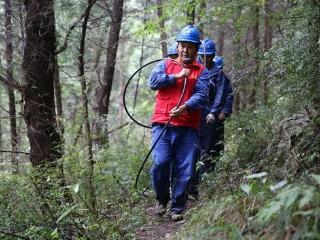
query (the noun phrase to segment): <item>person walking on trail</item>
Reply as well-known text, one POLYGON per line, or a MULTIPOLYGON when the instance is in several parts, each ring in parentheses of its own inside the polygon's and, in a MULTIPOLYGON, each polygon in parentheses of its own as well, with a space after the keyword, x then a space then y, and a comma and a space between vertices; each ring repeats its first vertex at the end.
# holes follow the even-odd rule
POLYGON ((224 149, 224 120, 231 115, 233 104, 233 91, 230 80, 223 72, 223 58, 215 55, 216 50, 214 40, 206 38, 203 42, 198 52, 200 62, 204 63, 209 72, 209 103, 202 112, 201 117, 201 124, 199 130, 200 145, 201 149, 200 160, 202 164, 196 171, 192 179, 189 189, 189 194, 191 199, 198 200, 199 195, 198 186, 200 179, 205 172, 209 172, 214 170, 217 159, 222 153, 224 149))
POLYGON ((178 49, 177 51, 178 44, 177 42, 175 43, 172 45, 171 45, 169 49, 166 57, 173 59, 177 59, 178 55, 178 49))
POLYGON ((164 132, 152 151, 153 165, 150 171, 152 181, 152 185, 155 192, 157 203, 155 207, 155 212, 160 216, 164 215, 171 199, 170 213, 172 221, 178 221, 182 220, 188 196, 186 191, 195 168, 195 164, 199 154, 199 141, 197 130, 200 124, 200 111, 208 101, 208 72, 205 67, 196 61, 197 53, 200 43, 199 32, 193 25, 188 25, 180 31, 177 37, 178 47, 178 57, 176 60, 168 59, 164 60, 158 64, 152 72, 149 78, 149 82, 151 90, 156 90, 156 102, 152 119, 152 142, 154 143, 163 131, 164 132), (165 124, 171 119, 170 123, 165 130, 165 124), (176 107, 181 97, 182 99, 180 106, 176 107), (186 84, 185 91, 182 90, 186 79, 186 84))
POLYGON ((227 77, 223 71, 224 60, 223 57, 215 56, 214 61, 214 69, 212 78, 216 87, 215 94, 211 105, 210 112, 206 117, 206 123, 211 129, 211 133, 208 140, 205 152, 211 159, 210 164, 209 162, 208 170, 214 170, 215 166, 216 159, 223 153, 224 149, 224 120, 232 114, 234 96, 230 79, 227 77))

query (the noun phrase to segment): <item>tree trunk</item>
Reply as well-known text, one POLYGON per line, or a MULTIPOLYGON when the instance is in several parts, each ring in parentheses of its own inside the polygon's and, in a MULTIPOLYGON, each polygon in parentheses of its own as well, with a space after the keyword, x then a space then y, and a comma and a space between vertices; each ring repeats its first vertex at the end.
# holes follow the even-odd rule
MULTIPOLYGON (((3 149, 3 144, 2 129, 2 110, 0 107, 0 149, 3 149)), ((0 163, 3 163, 4 161, 3 154, 4 153, 0 152, 0 163)), ((0 87, 0 105, 2 105, 2 98, 1 96, 2 90, 0 87)), ((1 59, 0 62, 1 64, 1 59)))
MULTIPOLYGON (((14 89, 8 87, 9 109, 10 124, 11 142, 11 159, 12 171, 15 175, 19 173, 19 168, 17 156, 16 154, 18 145, 17 127, 16 124, 16 115, 15 98, 14 89)), ((13 82, 13 54, 12 35, 13 37, 12 30, 11 17, 12 13, 11 4, 10 0, 5 0, 5 6, 4 4, 5 12, 5 31, 6 45, 5 56, 7 68, 6 66, 6 72, 7 78, 9 82, 13 82)))
MULTIPOLYGON (((62 95, 61 90, 59 68, 58 59, 58 55, 55 55, 54 60, 54 64, 55 64, 53 80, 54 88, 54 92, 55 104, 56 108, 57 120, 58 128, 62 143, 63 141, 64 143, 64 133, 63 118, 63 114, 62 95)), ((58 40, 54 39, 55 51, 56 53, 57 47, 57 41, 58 40)), ((62 173, 64 172, 63 169, 63 164, 61 167, 62 173)), ((54 16, 54 26, 56 21, 54 16)))
POLYGON ((315 111, 314 124, 318 127, 317 131, 319 132, 320 126, 320 83, 319 79, 320 71, 319 67, 320 65, 320 41, 319 43, 320 35, 320 31, 319 27, 320 21, 320 5, 318 1, 314 0, 308 0, 307 4, 309 5, 310 10, 310 14, 308 17, 308 24, 309 28, 308 30, 310 38, 309 47, 308 59, 306 62, 307 68, 311 74, 309 74, 308 78, 310 95, 311 95, 313 107, 315 111))
POLYGON ((53 78, 54 74, 55 58, 54 52, 55 34, 53 0, 44 0, 40 1, 34 0, 26 0, 25 5, 27 14, 25 26, 26 30, 26 45, 24 51, 23 66, 27 87, 24 93, 24 118, 27 125, 27 133, 30 143, 30 151, 31 153, 30 160, 33 166, 37 166, 47 162, 53 162, 61 157, 61 142, 59 133, 56 130, 57 124, 55 114, 54 93, 53 78))
MULTIPOLYGON (((267 52, 272 46, 272 40, 273 30, 271 25, 270 24, 271 4, 271 0, 266 0, 265 5, 265 12, 264 31, 264 51, 267 52)), ((268 81, 270 69, 269 66, 268 62, 266 68, 266 76, 263 82, 263 95, 264 103, 267 104, 268 100, 269 93, 268 92, 268 85, 269 81, 268 81)))
POLYGON ((54 85, 55 99, 57 114, 57 119, 59 130, 60 130, 61 138, 63 138, 64 131, 63 120, 63 111, 62 98, 60 81, 59 68, 58 60, 58 56, 55 56, 55 64, 54 81, 54 85))
POLYGON ((219 31, 217 46, 219 48, 217 49, 218 55, 223 56, 224 48, 225 31, 225 28, 221 23, 219 31))
MULTIPOLYGON (((26 43, 25 36, 25 31, 24 24, 25 26, 24 18, 25 12, 24 3, 20 0, 18 4, 19 22, 19 30, 20 34, 18 43, 18 47, 19 51, 23 52, 25 41, 26 43)), ((24 119, 20 117, 20 118, 17 119, 17 126, 18 134, 17 138, 18 146, 21 145, 22 139, 26 135, 22 133, 22 129, 26 128, 25 127, 24 124, 24 119)), ((24 108, 24 102, 20 100, 20 104, 18 104, 18 112, 22 113, 24 108)), ((23 70, 21 73, 21 80, 22 84, 25 84, 25 78, 23 70)), ((18 95, 20 99, 23 99, 23 93, 19 91, 18 95)), ((22 69, 23 67, 23 62, 21 67, 22 69)))
MULTIPOLYGON (((139 71, 137 80, 135 88, 134 98, 133 107, 133 111, 134 111, 136 106, 138 94, 140 82, 141 76, 141 71, 139 71)), ((145 37, 143 37, 141 44, 141 51, 139 63, 139 67, 141 67, 143 62, 144 56, 144 51, 145 37)))
MULTIPOLYGON (((140 82, 141 76, 141 71, 139 71, 137 80, 135 88, 134 100, 133 105, 133 112, 134 112, 136 105, 138 94, 140 82)), ((142 37, 141 47, 141 51, 139 63, 139 68, 141 67, 143 62, 144 56, 144 50, 145 40, 145 36, 142 37)), ((146 10, 148 6, 147 5, 148 1, 145 2, 144 20, 144 25, 146 28, 147 14, 147 10, 146 10)), ((167 56, 166 55, 167 54, 163 52, 163 54, 165 54, 163 57, 167 56)))
POLYGON ((86 35, 87 25, 89 19, 90 13, 92 7, 96 1, 94 0, 88 0, 88 5, 85 12, 84 19, 82 25, 82 30, 80 42, 79 53, 78 62, 79 60, 79 75, 81 82, 81 87, 83 99, 83 114, 84 128, 85 136, 87 141, 88 155, 87 188, 89 194, 87 198, 92 212, 96 212, 96 202, 94 182, 94 163, 92 145, 92 139, 90 126, 89 119, 88 100, 87 91, 87 86, 85 77, 84 62, 84 55, 86 35))
MULTIPOLYGON (((124 124, 123 123, 124 113, 124 108, 123 99, 121 98, 119 98, 119 108, 117 120, 118 118, 119 120, 120 125, 124 124)), ((123 74, 122 74, 118 77, 120 77, 120 82, 121 96, 123 96, 126 82, 125 81, 123 74)))
POLYGON ((185 4, 187 7, 186 15, 187 17, 187 24, 194 25, 195 23, 195 13, 196 1, 194 0, 188 0, 185 4))
POLYGON ((235 91, 234 106, 234 113, 236 113, 236 114, 240 112, 240 108, 241 98, 239 89, 234 89, 237 91, 235 91))
MULTIPOLYGON (((165 31, 165 20, 163 16, 163 13, 162 0, 157 0, 157 14, 160 20, 159 24, 160 30, 160 40, 162 51, 163 58, 164 57, 166 57, 167 53, 167 46, 166 39, 167 39, 165 31)), ((146 9, 145 12, 144 23, 146 20, 146 9)), ((147 0, 146 3, 147 5, 147 0)))
MULTIPOLYGON (((256 91, 258 84, 259 62, 258 58, 256 57, 253 60, 254 64, 253 71, 251 76, 252 80, 252 88, 250 89, 249 104, 253 109, 256 105, 256 99, 257 91, 256 91)), ((252 38, 255 55, 258 56, 259 52, 259 9, 258 5, 253 7, 254 21, 254 25, 252 28, 252 38)))
MULTIPOLYGON (((98 101, 97 102, 98 104, 96 110, 100 117, 99 121, 105 120, 106 121, 104 124, 107 125, 107 121, 109 111, 110 97, 113 83, 117 51, 118 45, 121 27, 122 18, 123 14, 123 0, 113 0, 112 9, 112 21, 109 32, 108 36, 107 49, 107 55, 106 62, 104 70, 103 81, 102 85, 96 91, 98 101)), ((96 131, 97 139, 101 139, 96 143, 102 144, 108 142, 108 137, 107 133, 108 131, 108 127, 106 127, 104 132, 102 133, 99 126, 103 124, 99 122, 100 123, 96 123, 96 131)))
POLYGON ((200 3, 198 12, 197 21, 197 27, 200 33, 200 37, 202 40, 205 36, 204 31, 204 24, 205 26, 204 22, 201 21, 201 18, 205 16, 206 8, 206 2, 207 1, 203 0, 200 3))
POLYGON ((233 34, 232 44, 233 52, 232 50, 233 55, 232 60, 235 67, 235 73, 233 74, 234 96, 235 94, 234 101, 234 112, 235 114, 239 113, 241 107, 245 101, 242 97, 243 88, 242 87, 241 69, 243 69, 243 61, 241 61, 242 57, 241 51, 240 50, 242 49, 240 43, 241 42, 240 38, 237 33, 239 31, 238 26, 236 20, 237 19, 241 16, 241 8, 237 9, 236 16, 234 17, 232 25, 233 25, 233 31, 232 36, 233 34))
POLYGON ((24 12, 24 6, 22 2, 19 2, 18 6, 19 16, 19 22, 21 38, 21 40, 24 44, 25 39, 25 35, 24 22, 24 16, 23 18, 24 12))

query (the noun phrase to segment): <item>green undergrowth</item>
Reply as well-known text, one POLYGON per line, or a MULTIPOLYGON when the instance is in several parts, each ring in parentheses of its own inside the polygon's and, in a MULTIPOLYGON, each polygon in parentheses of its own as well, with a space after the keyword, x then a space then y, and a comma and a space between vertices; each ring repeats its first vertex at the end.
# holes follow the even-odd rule
MULTIPOLYGON (((134 180, 141 162, 141 157, 146 151, 144 145, 138 147, 131 143, 132 145, 111 145, 95 152, 94 159, 95 163, 93 183, 95 202, 95 207, 93 207, 89 189, 88 161, 85 154, 85 149, 78 146, 65 148, 65 155, 63 159, 64 183, 62 181, 61 168, 57 166, 45 166, 33 169, 28 175, 15 176, 10 174, 4 174, 0 176, 0 239, 109 239, 133 239, 138 228, 146 222, 145 209, 145 200, 134 190, 134 180)), ((147 177, 148 173, 144 171, 140 180, 140 189, 148 184, 147 177)))
POLYGON ((183 228, 179 233, 175 235, 174 239, 281 239, 320 239, 320 224, 319 220, 320 208, 320 194, 319 185, 320 175, 310 175, 310 181, 289 184, 285 187, 281 187, 280 184, 271 184, 266 178, 255 175, 248 175, 253 177, 248 183, 248 179, 239 185, 239 190, 234 192, 217 190, 215 194, 207 195, 202 196, 202 204, 188 212, 186 217, 187 221, 183 228))
POLYGON ((320 165, 319 150, 320 145, 317 118, 310 119, 305 111, 294 113, 287 112, 287 116, 277 116, 267 113, 273 109, 262 109, 255 112, 244 112, 226 123, 226 145, 225 154, 219 158, 215 171, 205 175, 201 184, 201 203, 198 207, 187 212, 186 222, 182 230, 175 235, 173 239, 320 239, 320 177, 319 173, 320 165))

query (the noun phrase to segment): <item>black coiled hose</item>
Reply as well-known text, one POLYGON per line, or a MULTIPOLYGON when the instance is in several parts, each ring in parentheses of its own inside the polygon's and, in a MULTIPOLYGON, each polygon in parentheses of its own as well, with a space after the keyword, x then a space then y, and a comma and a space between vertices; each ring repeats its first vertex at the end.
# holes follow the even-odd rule
MULTIPOLYGON (((130 118, 131 119, 137 124, 143 127, 151 129, 152 127, 141 123, 138 121, 132 116, 127 108, 126 103, 126 93, 129 85, 134 76, 145 67, 153 63, 158 62, 163 60, 165 59, 158 59, 147 63, 134 72, 132 76, 129 79, 125 86, 123 96, 123 104, 126 112, 130 118)), ((151 148, 144 159, 141 165, 135 180, 135 188, 137 191, 138 187, 138 184, 139 178, 146 162, 148 159, 154 148, 166 130, 171 121, 173 117, 170 117, 161 132, 158 137, 153 144, 151 148)), ((187 78, 185 77, 184 79, 183 88, 178 102, 176 106, 177 109, 180 105, 184 96, 187 82, 187 78)), ((183 66, 178 62, 173 59, 170 59, 176 62, 183 68, 183 66)))

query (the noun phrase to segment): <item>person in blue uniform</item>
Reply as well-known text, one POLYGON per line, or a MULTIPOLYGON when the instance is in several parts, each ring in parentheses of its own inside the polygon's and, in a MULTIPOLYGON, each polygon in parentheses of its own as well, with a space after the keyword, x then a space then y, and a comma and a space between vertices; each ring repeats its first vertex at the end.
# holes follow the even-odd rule
POLYGON ((178 46, 178 43, 176 42, 177 43, 172 44, 169 49, 166 57, 173 59, 177 59, 178 55, 178 48, 177 50, 178 46))
POLYGON ((156 92, 156 102, 152 118, 152 142, 154 143, 161 136, 152 153, 153 163, 150 173, 153 188, 155 192, 157 203, 155 207, 155 211, 157 215, 162 216, 169 206, 172 221, 178 221, 182 220, 188 196, 187 191, 191 178, 194 174, 195 164, 199 156, 199 145, 198 130, 200 122, 201 109, 208 103, 208 72, 203 65, 199 64, 196 59, 200 43, 200 33, 194 26, 188 25, 180 31, 177 38, 178 46, 178 58, 174 60, 169 58, 162 61, 158 64, 152 72, 149 78, 149 82, 150 88, 156 92), (186 78, 185 91, 182 91, 184 84, 186 78), (177 105, 182 96, 182 100, 180 106, 177 105), (170 123, 166 128, 165 126, 170 118, 170 123))
POLYGON ((203 42, 198 51, 199 62, 203 63, 209 71, 209 103, 203 110, 201 116, 201 122, 199 130, 200 145, 201 151, 199 162, 201 162, 197 167, 196 173, 194 175, 189 188, 189 195, 191 199, 197 200, 199 196, 198 185, 203 174, 214 170, 216 162, 223 152, 224 148, 224 120, 231 115, 233 104, 233 91, 230 80, 223 71, 223 58, 215 55, 216 50, 214 41, 208 38, 203 40, 203 42))

